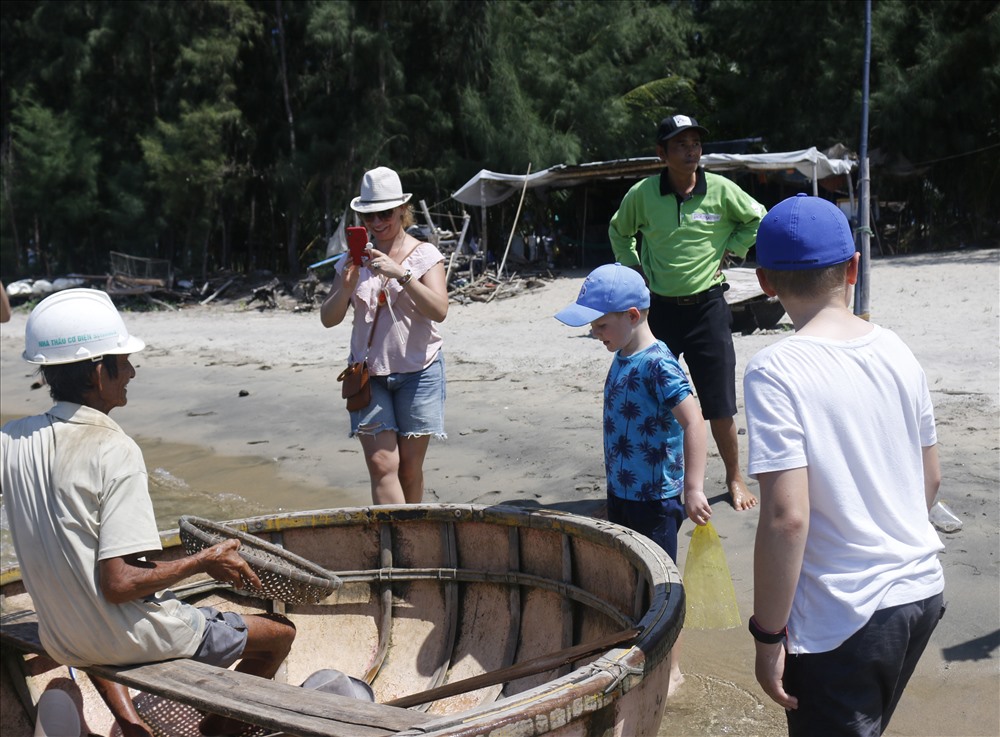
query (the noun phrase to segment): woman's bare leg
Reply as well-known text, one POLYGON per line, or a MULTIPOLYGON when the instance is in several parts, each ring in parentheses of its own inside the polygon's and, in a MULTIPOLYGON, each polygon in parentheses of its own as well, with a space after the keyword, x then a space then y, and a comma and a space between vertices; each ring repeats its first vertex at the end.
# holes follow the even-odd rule
POLYGON ((406 500, 399 476, 400 466, 400 452, 395 431, 384 431, 374 435, 359 435, 370 477, 372 500, 375 505, 394 504, 403 504, 406 500))

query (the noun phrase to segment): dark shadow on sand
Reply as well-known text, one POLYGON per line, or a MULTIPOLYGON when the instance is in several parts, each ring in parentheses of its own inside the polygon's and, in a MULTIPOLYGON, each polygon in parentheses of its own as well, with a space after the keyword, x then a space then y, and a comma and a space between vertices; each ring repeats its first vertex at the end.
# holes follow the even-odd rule
POLYGON ((942 648, 942 654, 945 660, 950 662, 959 661, 975 661, 992 659, 994 653, 1000 646, 1000 630, 996 630, 991 633, 947 648, 942 648))

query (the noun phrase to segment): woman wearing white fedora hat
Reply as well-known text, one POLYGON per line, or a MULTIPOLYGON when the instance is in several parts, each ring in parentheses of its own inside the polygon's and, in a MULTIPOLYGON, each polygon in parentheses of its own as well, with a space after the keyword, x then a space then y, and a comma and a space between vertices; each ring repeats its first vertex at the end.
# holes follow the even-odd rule
POLYGON ((332 291, 321 307, 320 318, 326 328, 342 323, 350 306, 354 307, 350 362, 368 361, 372 401, 363 409, 350 412, 351 434, 361 440, 370 477, 372 497, 374 504, 416 503, 422 500, 424 488, 422 467, 431 436, 444 439, 445 372, 441 336, 435 324, 444 320, 449 307, 443 254, 432 244, 420 241, 405 231, 414 222, 409 193, 404 193, 397 173, 383 166, 365 173, 359 194, 350 205, 362 217, 371 239, 363 265, 356 265, 350 257, 341 259, 332 291))

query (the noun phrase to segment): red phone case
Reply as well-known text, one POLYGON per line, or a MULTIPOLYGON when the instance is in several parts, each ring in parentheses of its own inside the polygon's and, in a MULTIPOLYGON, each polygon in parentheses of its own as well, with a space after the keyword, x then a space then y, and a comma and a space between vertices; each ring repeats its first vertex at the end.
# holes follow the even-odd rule
POLYGON ((353 261, 358 266, 362 266, 362 261, 368 241, 368 236, 366 228, 359 226, 351 226, 346 229, 349 251, 353 261))

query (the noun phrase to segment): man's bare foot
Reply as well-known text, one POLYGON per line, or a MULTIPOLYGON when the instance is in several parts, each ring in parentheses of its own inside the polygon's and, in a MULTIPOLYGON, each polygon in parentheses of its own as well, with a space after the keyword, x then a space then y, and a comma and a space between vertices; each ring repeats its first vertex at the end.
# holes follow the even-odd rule
POLYGON ((758 503, 757 499, 747 488, 742 480, 734 480, 727 483, 731 499, 732 505, 736 511, 743 511, 755 507, 758 503))

